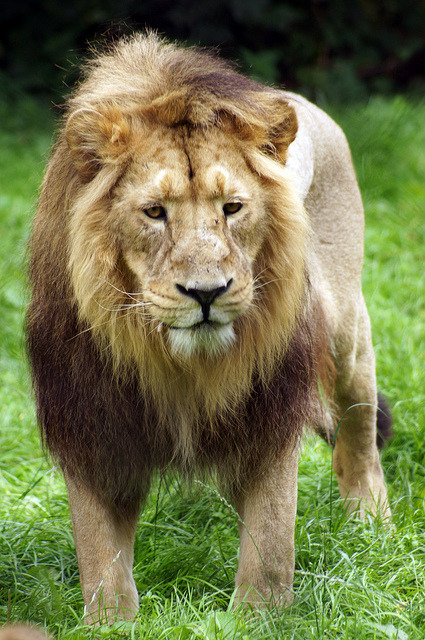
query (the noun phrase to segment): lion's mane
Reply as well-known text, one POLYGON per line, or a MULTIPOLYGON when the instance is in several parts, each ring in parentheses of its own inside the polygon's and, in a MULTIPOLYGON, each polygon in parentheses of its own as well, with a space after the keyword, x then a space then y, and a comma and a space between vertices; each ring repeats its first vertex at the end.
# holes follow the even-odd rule
POLYGON ((284 170, 286 148, 296 134, 296 118, 280 94, 239 75, 231 66, 202 51, 178 48, 151 35, 127 39, 91 60, 79 89, 69 101, 63 125, 44 181, 30 246, 30 277, 33 293, 27 317, 28 343, 41 428, 46 445, 68 473, 75 473, 112 499, 130 502, 147 488, 151 471, 174 465, 183 470, 217 468, 230 485, 249 470, 258 469, 298 437, 304 424, 315 419, 318 403, 317 382, 322 372, 325 349, 324 323, 318 304, 311 299, 308 281, 308 227, 303 209, 284 170), (131 278, 105 214, 112 190, 131 162, 135 131, 142 145, 144 127, 153 128, 157 125, 202 127, 213 133, 215 126, 231 130, 250 167, 262 178, 269 214, 268 231, 255 267, 256 295, 252 312, 236 322, 237 339, 226 355, 195 355, 185 362, 169 355, 160 330, 153 332, 133 303, 131 278))

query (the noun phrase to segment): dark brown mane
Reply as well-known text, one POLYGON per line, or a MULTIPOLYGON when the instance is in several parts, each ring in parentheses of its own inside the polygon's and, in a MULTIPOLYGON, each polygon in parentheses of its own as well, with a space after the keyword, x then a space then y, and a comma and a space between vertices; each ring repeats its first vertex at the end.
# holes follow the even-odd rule
POLYGON ((320 418, 317 389, 319 371, 323 358, 323 336, 317 330, 322 329, 321 308, 317 307, 299 325, 272 378, 266 383, 260 380, 254 381, 250 394, 231 411, 216 415, 216 420, 197 425, 193 458, 183 461, 175 452, 173 423, 161 422, 148 395, 142 396, 137 378, 121 380, 114 375, 113 364, 100 355, 89 333, 79 325, 74 310, 65 303, 53 308, 44 307, 44 314, 37 319, 28 314, 29 325, 38 324, 36 338, 30 325, 28 347, 33 369, 39 420, 44 443, 63 468, 80 477, 112 500, 130 504, 148 488, 150 474, 156 469, 176 468, 184 474, 216 470, 223 483, 231 487, 242 482, 247 472, 261 473, 286 447, 295 445, 306 424, 315 424, 320 418))

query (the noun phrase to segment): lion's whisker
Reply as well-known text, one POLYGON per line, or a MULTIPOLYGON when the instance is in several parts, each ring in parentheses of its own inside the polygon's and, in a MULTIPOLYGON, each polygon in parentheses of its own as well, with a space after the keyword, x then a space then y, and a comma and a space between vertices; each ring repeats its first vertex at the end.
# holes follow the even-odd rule
POLYGON ((140 302, 133 296, 139 296, 143 295, 143 292, 128 292, 119 288, 112 283, 106 280, 105 283, 112 287, 114 289, 118 292, 123 294, 123 295, 127 296, 132 299, 136 301, 134 302, 140 302))
POLYGON ((255 291, 272 283, 281 281, 281 278, 274 278, 276 279, 272 279, 265 282, 261 282, 257 283, 256 282, 255 280, 254 283, 253 290, 255 291))
MULTIPOLYGON (((119 319, 124 320, 131 315, 133 309, 139 306, 139 304, 131 305, 127 309, 121 308, 111 309, 103 306, 98 302, 99 307, 108 312, 118 314, 122 312, 119 319)), ((80 331, 73 336, 68 340, 73 340, 82 335, 99 329, 110 324, 112 319, 108 319, 108 320, 91 325, 80 331)), ((156 320, 153 318, 144 318, 145 321, 142 326, 146 326, 156 320)), ((151 303, 146 303, 146 306, 151 305, 151 303)), ((138 313, 139 317, 143 314, 138 313)))
POLYGON ((270 269, 268 267, 264 267, 261 271, 256 274, 254 278, 254 281, 258 279, 264 273, 270 269))
POLYGON ((132 309, 136 309, 141 307, 145 308, 146 307, 153 306, 153 303, 147 302, 138 302, 131 304, 127 303, 123 303, 123 304, 114 308, 109 308, 104 306, 99 302, 97 301, 98 306, 105 311, 112 312, 110 313, 128 312, 132 310, 132 309))

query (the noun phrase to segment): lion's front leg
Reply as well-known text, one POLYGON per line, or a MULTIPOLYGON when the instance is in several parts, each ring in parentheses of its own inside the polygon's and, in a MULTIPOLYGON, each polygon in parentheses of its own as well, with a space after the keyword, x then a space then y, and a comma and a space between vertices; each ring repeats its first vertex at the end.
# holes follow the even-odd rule
POLYGON ((133 619, 138 609, 138 595, 132 572, 133 568, 134 538, 138 512, 136 507, 130 515, 128 512, 122 513, 101 499, 86 486, 65 474, 72 522, 87 622, 91 624, 99 624, 105 622, 113 622, 117 619, 133 619))
POLYGON ((251 604, 254 608, 289 604, 293 600, 292 587, 294 572, 294 534, 296 513, 297 493, 298 446, 294 446, 280 459, 275 460, 260 478, 247 485, 239 495, 236 503, 241 520, 239 525, 240 535, 240 549, 239 564, 235 582, 236 589, 235 604, 251 604))

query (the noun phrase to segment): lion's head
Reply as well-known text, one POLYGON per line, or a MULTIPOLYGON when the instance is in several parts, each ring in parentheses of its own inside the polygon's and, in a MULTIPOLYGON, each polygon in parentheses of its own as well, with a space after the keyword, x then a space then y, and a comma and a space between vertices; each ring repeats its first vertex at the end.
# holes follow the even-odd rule
POLYGON ((88 332, 105 358, 109 358, 121 380, 136 371, 140 383, 162 415, 171 417, 189 434, 198 415, 209 417, 235 406, 252 390, 253 380, 267 380, 283 355, 302 316, 306 293, 306 216, 285 169, 286 152, 297 131, 296 115, 280 92, 269 89, 239 75, 229 65, 202 51, 182 50, 151 35, 126 39, 89 64, 84 81, 68 104, 65 125, 45 179, 33 237, 33 289, 44 301, 32 305, 52 309, 52 298, 70 300, 79 320, 78 332, 88 332), (52 294, 52 282, 57 283, 58 291, 52 294))
POLYGON ((179 50, 150 36, 119 44, 118 50, 99 58, 71 103, 66 126, 66 144, 77 169, 70 225, 70 268, 72 284, 80 315, 101 342, 113 351, 115 361, 125 366, 139 366, 142 377, 157 378, 158 358, 166 360, 171 369, 177 365, 197 372, 218 366, 225 380, 227 368, 242 367, 249 378, 254 366, 269 368, 277 350, 284 349, 298 314, 304 288, 304 248, 306 225, 302 207, 293 193, 284 168, 286 150, 296 134, 296 115, 278 93, 243 79, 225 64, 193 50, 179 60, 179 50))

